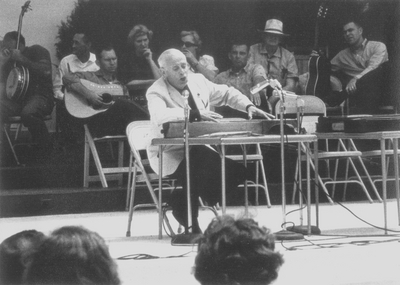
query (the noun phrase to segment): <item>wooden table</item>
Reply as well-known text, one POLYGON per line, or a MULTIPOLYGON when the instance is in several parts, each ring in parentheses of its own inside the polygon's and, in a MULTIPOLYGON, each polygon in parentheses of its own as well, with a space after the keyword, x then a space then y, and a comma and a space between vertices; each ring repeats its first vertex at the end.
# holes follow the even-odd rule
MULTIPOLYGON (((229 145, 272 144, 281 143, 281 135, 261 135, 259 136, 251 136, 241 137, 229 136, 215 137, 209 136, 190 138, 188 140, 189 145, 214 145, 220 147, 221 165, 221 173, 222 209, 222 213, 226 214, 225 169, 225 147, 229 145)), ((159 158, 159 203, 162 204, 161 190, 162 188, 162 154, 164 146, 173 145, 184 145, 185 142, 183 138, 156 138, 152 140, 152 144, 158 146, 160 155, 159 158)), ((284 139, 285 143, 304 143, 307 147, 311 141, 314 143, 314 149, 317 149, 317 135, 285 135, 284 139)), ((308 219, 307 223, 309 234, 311 233, 310 192, 310 175, 308 170, 307 175, 307 191, 308 199, 307 203, 308 219)), ((162 223, 162 211, 159 211, 159 223, 162 223)), ((247 214, 248 202, 246 198, 245 210, 247 214)), ((285 206, 285 196, 283 192, 283 203, 285 206)), ((246 153, 244 153, 244 161, 246 161, 246 153)), ((309 171, 309 159, 307 159, 308 169, 309 171)), ((315 150, 315 154, 314 159, 318 158, 315 150)), ((283 215, 287 214, 283 208, 283 215)), ((161 237, 161 229, 159 235, 161 237)), ((307 157, 309 154, 307 151, 307 157)))

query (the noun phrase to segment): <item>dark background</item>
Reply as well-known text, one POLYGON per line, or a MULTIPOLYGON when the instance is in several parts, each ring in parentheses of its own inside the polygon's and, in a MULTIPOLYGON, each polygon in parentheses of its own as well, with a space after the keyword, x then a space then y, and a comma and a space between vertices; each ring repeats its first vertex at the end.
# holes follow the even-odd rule
POLYGON ((92 0, 88 1, 79 1, 69 20, 60 26, 60 41, 56 44, 58 48, 58 54, 60 58, 70 53, 71 41, 73 35, 76 30, 83 30, 90 34, 94 44, 103 41, 112 41, 119 52, 124 52, 126 48, 126 38, 131 28, 136 24, 144 24, 154 31, 154 36, 151 45, 156 57, 164 50, 171 47, 180 47, 180 30, 197 30, 203 41, 203 52, 214 56, 217 66, 222 70, 227 69, 228 65, 227 51, 229 47, 229 40, 233 37, 244 37, 252 44, 260 42, 260 36, 256 29, 264 30, 266 20, 274 17, 282 20, 284 24, 284 32, 290 35, 283 44, 297 54, 309 54, 314 45, 315 27, 318 18, 320 29, 319 42, 321 46, 328 47, 328 56, 333 57, 340 49, 344 48, 341 22, 351 14, 363 19, 365 34, 371 40, 382 41, 388 45, 389 53, 393 48, 393 35, 395 24, 395 12, 396 0, 377 0, 373 1, 359 0, 334 0, 328 1, 306 0, 157 0, 146 1, 142 0, 92 0), (318 12, 322 5, 325 9, 327 15, 318 17, 318 12))

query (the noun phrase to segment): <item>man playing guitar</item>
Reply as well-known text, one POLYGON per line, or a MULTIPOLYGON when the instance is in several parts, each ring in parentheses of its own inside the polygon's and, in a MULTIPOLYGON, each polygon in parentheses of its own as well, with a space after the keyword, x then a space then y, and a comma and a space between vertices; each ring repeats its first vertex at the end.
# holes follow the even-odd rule
MULTIPOLYGON (((110 45, 105 45, 98 48, 96 52, 96 63, 101 69, 94 72, 82 72, 70 73, 63 76, 63 82, 67 89, 65 96, 66 104, 67 109, 70 113, 74 111, 68 104, 69 100, 68 96, 78 96, 83 102, 87 104, 85 107, 93 114, 84 119, 82 119, 82 123, 87 123, 91 131, 94 136, 117 135, 125 134, 126 126, 131 122, 135 120, 144 120, 149 119, 149 115, 132 102, 121 98, 115 98, 110 102, 105 100, 105 93, 101 94, 92 90, 84 85, 82 80, 90 81, 96 85, 103 85, 106 91, 107 86, 121 85, 117 79, 116 74, 118 62, 114 48, 110 45)), ((122 93, 127 97, 128 92, 126 88, 122 87, 122 93)), ((84 118, 84 115, 80 116, 74 112, 73 115, 84 118)))

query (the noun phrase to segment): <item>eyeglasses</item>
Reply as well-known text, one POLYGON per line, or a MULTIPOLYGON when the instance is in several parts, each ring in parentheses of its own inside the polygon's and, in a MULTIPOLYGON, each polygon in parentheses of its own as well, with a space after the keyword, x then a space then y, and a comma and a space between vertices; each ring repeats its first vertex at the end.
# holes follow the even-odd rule
POLYGON ((183 45, 188 48, 193 47, 198 45, 190 42, 183 42, 183 45))

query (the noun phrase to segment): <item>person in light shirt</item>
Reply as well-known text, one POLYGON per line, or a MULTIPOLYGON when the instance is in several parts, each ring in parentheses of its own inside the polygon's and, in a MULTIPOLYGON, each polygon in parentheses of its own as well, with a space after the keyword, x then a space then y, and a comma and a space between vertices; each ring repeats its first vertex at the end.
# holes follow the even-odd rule
POLYGON ((94 72, 99 70, 99 67, 96 63, 96 58, 95 54, 91 52, 92 44, 88 34, 82 31, 79 31, 74 34, 72 42, 72 54, 65 56, 61 61, 54 75, 53 84, 53 89, 56 105, 56 120, 65 146, 68 145, 75 146, 78 142, 83 140, 83 130, 81 126, 74 117, 68 114, 63 100, 64 98, 64 87, 62 79, 64 75, 77 72, 94 72))
POLYGON ((283 22, 277 19, 271 19, 266 22, 264 30, 259 30, 262 36, 262 42, 251 46, 250 51, 249 63, 257 64, 261 64, 264 68, 267 75, 268 79, 274 79, 279 81, 283 89, 287 91, 295 92, 297 88, 298 76, 298 70, 294 55, 289 51, 280 45, 284 37, 289 36, 283 32, 283 22))
POLYGON ((388 68, 388 55, 385 43, 374 41, 370 41, 363 36, 363 28, 359 21, 355 19, 348 19, 343 25, 343 32, 344 38, 348 47, 340 51, 331 61, 331 69, 333 74, 341 79, 344 89, 339 95, 342 102, 348 96, 350 107, 350 113, 355 114, 372 114, 377 113, 382 100, 385 75, 388 68))
MULTIPOLYGON (((243 94, 235 88, 217 84, 208 80, 201 74, 189 73, 189 64, 184 54, 176 49, 170 49, 163 52, 158 60, 163 77, 159 79, 147 90, 146 96, 151 119, 154 129, 150 138, 162 137, 161 129, 163 124, 172 121, 185 120, 185 100, 182 95, 184 92, 189 94, 188 102, 189 108, 189 121, 193 122, 200 121, 212 121, 216 123, 223 116, 210 110, 210 106, 219 106, 228 105, 247 114, 250 119, 256 116, 264 118, 271 118, 269 114, 259 109, 243 94)), ((190 151, 190 172, 192 216, 192 233, 201 233, 198 221, 199 196, 210 205, 214 205, 221 201, 221 162, 220 155, 209 146, 191 146, 190 151)), ((180 224, 185 227, 185 232, 189 231, 186 191, 186 164, 184 146, 166 146, 163 152, 163 176, 175 177, 183 188, 172 191, 168 204, 172 207, 174 216, 180 224)), ((243 164, 226 159, 226 191, 231 195, 239 184, 244 182, 246 175, 246 171, 243 164)), ((147 154, 152 168, 157 174, 159 171, 159 148, 150 144, 147 147, 147 154)))

